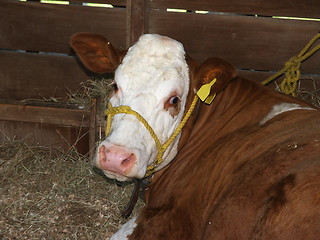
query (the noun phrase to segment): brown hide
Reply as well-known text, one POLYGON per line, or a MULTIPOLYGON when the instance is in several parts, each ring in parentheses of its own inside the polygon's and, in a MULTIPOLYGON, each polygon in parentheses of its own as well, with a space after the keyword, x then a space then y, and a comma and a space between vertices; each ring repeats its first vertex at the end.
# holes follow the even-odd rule
POLYGON ((319 111, 299 110, 282 113, 260 126, 259 121, 263 119, 275 104, 286 102, 310 106, 295 99, 272 91, 254 82, 237 77, 219 94, 210 106, 201 103, 196 114, 195 120, 192 124, 190 136, 180 147, 179 153, 169 166, 155 175, 145 195, 146 205, 137 219, 137 226, 129 239, 271 239, 319 239, 320 233, 320 116, 319 111))
MULTIPOLYGON (((214 78, 218 78, 210 94, 218 93, 211 106, 199 103, 183 129, 178 148, 179 152, 170 165, 155 174, 145 194, 146 205, 136 220, 137 226, 129 237, 130 240, 191 239, 266 239, 292 240, 297 239, 319 240, 320 233, 320 112, 316 110, 295 110, 280 114, 260 126, 259 122, 271 111, 274 104, 287 103, 297 103, 306 107, 312 107, 296 99, 277 93, 254 82, 237 77, 234 67, 223 60, 212 58, 200 65, 187 56, 191 81, 186 109, 188 109, 194 96, 194 91, 199 89, 202 84, 210 82, 214 78)), ((115 49, 103 36, 81 33, 71 37, 71 45, 88 68, 96 72, 105 72, 114 71, 120 63, 125 53, 115 49)))

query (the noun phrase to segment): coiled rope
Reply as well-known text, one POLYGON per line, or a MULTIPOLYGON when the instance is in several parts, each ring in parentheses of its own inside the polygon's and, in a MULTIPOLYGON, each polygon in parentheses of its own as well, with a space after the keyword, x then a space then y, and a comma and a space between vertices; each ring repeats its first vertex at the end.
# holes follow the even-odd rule
POLYGON ((295 92, 297 85, 298 80, 300 79, 301 73, 300 71, 301 63, 305 60, 311 56, 317 51, 320 49, 320 44, 319 44, 313 48, 314 49, 309 50, 314 43, 320 38, 320 33, 319 33, 311 39, 309 43, 305 46, 298 56, 291 57, 289 61, 285 63, 285 67, 281 70, 264 81, 261 84, 266 85, 273 81, 285 73, 285 77, 281 84, 281 91, 286 94, 289 95, 295 96, 295 92))

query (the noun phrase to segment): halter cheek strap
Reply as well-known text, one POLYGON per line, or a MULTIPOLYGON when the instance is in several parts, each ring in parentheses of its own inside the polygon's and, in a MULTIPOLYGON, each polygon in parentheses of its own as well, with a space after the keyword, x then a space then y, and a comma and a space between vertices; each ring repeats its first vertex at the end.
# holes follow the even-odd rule
POLYGON ((145 177, 151 176, 155 171, 157 166, 162 163, 163 157, 162 159, 164 153, 169 146, 181 131, 184 126, 191 115, 199 98, 206 103, 209 104, 212 102, 215 96, 209 96, 211 87, 217 81, 214 79, 210 83, 203 85, 199 90, 195 96, 188 111, 175 131, 169 139, 162 146, 153 129, 143 117, 137 112, 132 109, 128 106, 113 107, 111 103, 108 104, 108 109, 104 112, 107 117, 106 136, 107 137, 110 131, 112 117, 117 114, 121 113, 134 115, 145 127, 147 129, 154 140, 158 149, 158 154, 156 159, 152 165, 148 166, 145 177))

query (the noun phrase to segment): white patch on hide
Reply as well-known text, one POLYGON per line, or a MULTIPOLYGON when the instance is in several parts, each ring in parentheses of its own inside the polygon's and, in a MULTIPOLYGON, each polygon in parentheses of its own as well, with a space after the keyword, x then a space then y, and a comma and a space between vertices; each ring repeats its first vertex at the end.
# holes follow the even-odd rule
POLYGON ((280 104, 274 105, 272 109, 259 123, 261 125, 265 124, 265 123, 273 118, 278 115, 285 112, 296 110, 315 110, 315 109, 308 107, 304 107, 298 104, 294 103, 282 103, 280 104))
POLYGON ((137 217, 133 217, 133 218, 123 225, 121 227, 110 239, 111 240, 125 240, 129 239, 127 237, 128 235, 133 234, 132 233, 134 229, 137 225, 135 222, 136 218, 137 217))

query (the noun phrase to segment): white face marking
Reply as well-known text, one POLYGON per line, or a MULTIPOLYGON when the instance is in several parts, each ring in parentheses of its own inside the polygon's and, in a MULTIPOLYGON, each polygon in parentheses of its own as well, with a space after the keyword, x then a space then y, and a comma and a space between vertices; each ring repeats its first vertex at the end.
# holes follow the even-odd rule
MULTIPOLYGON (((110 100, 111 104, 115 107, 122 105, 129 106, 143 116, 143 117, 153 129, 162 144, 164 144, 170 137, 182 120, 189 87, 189 72, 187 64, 185 60, 185 53, 182 44, 172 39, 158 35, 148 34, 142 36, 138 42, 129 49, 122 63, 115 72, 115 82, 118 87, 117 93, 112 96, 110 100), (179 99, 179 111, 170 111, 164 107, 166 103, 170 102, 171 96, 177 96, 179 99)), ((117 114, 112 118, 111 130, 108 137, 100 144, 106 146, 115 145, 122 146, 135 153, 136 160, 133 166, 129 171, 122 175, 106 171, 103 172, 110 178, 115 178, 121 181, 134 177, 141 178, 145 175, 147 167, 153 164, 158 154, 158 150, 154 141, 150 134, 136 117, 128 114, 117 114)), ((177 154, 179 135, 163 155, 163 161, 156 169, 160 169, 167 165, 177 154)), ((99 162, 98 151, 95 161, 99 168, 99 162)))
POLYGON ((307 110, 315 110, 315 109, 308 107, 304 107, 298 104, 292 103, 283 103, 275 105, 274 105, 272 109, 259 123, 261 125, 265 124, 265 123, 273 118, 278 115, 285 112, 302 109, 307 110))
POLYGON ((121 227, 110 239, 111 240, 124 240, 128 239, 127 236, 131 234, 136 226, 137 226, 135 222, 136 218, 137 217, 133 217, 133 218, 123 225, 121 227))

